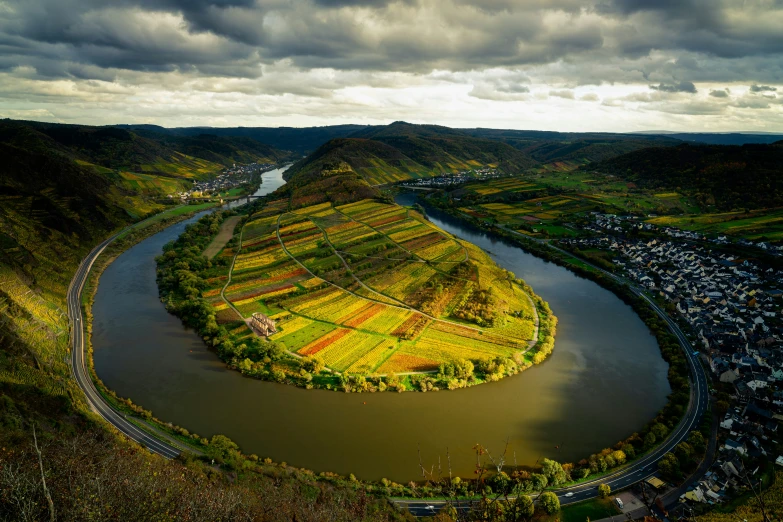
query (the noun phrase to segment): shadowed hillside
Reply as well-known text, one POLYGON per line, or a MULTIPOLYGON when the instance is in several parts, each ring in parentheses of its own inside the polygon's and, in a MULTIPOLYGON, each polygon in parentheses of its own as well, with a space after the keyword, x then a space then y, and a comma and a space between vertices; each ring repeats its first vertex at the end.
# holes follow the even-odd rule
POLYGON ((783 162, 783 141, 771 145, 749 144, 738 146, 700 145, 681 145, 674 147, 644 149, 586 167, 587 169, 614 175, 643 187, 683 190, 692 194, 701 205, 713 206, 720 210, 764 208, 783 205, 783 183, 781 179, 781 166, 783 162))

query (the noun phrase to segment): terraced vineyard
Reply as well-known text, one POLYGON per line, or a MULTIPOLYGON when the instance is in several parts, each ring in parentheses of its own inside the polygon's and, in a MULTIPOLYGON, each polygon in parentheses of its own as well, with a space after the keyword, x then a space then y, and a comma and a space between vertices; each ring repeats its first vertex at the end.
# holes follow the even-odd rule
POLYGON ((523 283, 497 265, 482 251, 441 231, 412 209, 367 199, 344 205, 325 203, 287 212, 285 200, 272 201, 246 221, 216 259, 217 266, 232 266, 208 279, 202 294, 217 312, 217 321, 231 331, 234 344, 247 343, 256 335, 245 325, 254 312, 262 312, 276 321, 277 332, 269 339, 296 357, 317 357, 333 372, 368 375, 436 371, 441 363, 517 359, 521 365, 529 364, 527 352, 536 344, 538 311, 523 283))

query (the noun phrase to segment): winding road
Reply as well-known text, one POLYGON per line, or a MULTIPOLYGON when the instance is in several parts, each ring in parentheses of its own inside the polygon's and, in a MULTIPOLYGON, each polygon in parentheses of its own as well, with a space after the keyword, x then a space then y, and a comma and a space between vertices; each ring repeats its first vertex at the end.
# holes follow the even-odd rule
MULTIPOLYGON (((181 453, 180 449, 166 442, 160 440, 152 436, 127 419, 124 415, 113 408, 100 394, 92 381, 86 360, 84 322, 81 305, 81 299, 82 293, 92 267, 99 256, 122 232, 120 232, 102 242, 92 250, 79 266, 69 286, 67 293, 67 307, 71 333, 71 366, 73 377, 83 391, 87 402, 93 411, 129 438, 137 442, 150 450, 168 459, 173 459, 181 453)), ((132 228, 138 225, 134 225, 124 230, 132 228)))
MULTIPOLYGON (((657 464, 661 457, 669 452, 697 426, 709 403, 707 378, 687 338, 673 320, 639 288, 627 281, 592 265, 606 275, 628 286, 637 295, 646 300, 653 310, 668 324, 684 351, 690 368, 691 388, 691 399, 685 416, 664 442, 648 454, 614 473, 591 481, 557 491, 562 506, 592 498, 597 496, 597 484, 606 483, 614 490, 620 490, 652 476, 657 470, 657 464)), ((169 459, 176 457, 183 451, 167 441, 159 440, 141 429, 107 403, 96 388, 91 378, 86 360, 82 309, 81 304, 82 293, 92 267, 101 254, 122 232, 107 239, 94 248, 81 263, 72 280, 67 293, 68 314, 71 330, 71 358, 73 375, 91 408, 105 420, 129 438, 143 445, 151 451, 169 459)), ((446 501, 395 500, 398 505, 406 507, 416 516, 431 515, 445 505, 446 501)), ((566 253, 553 245, 546 243, 550 247, 566 253)), ((466 503, 461 509, 469 509, 470 505, 466 503)))

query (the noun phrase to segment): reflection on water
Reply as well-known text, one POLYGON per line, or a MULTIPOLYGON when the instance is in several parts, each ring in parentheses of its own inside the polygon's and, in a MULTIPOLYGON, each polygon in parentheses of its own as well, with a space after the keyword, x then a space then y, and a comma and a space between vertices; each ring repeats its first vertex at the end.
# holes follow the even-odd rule
MULTIPOLYGON (((669 389, 666 377, 667 367, 650 332, 627 305, 599 286, 444 215, 433 213, 431 218, 437 225, 491 252, 497 262, 528 282, 549 304, 560 320, 554 354, 544 364, 502 381, 465 390, 422 393, 345 394, 256 381, 227 370, 198 337, 165 311, 157 296, 154 259, 164 244, 180 234, 186 223, 178 224, 140 243, 120 256, 104 273, 95 301, 93 342, 97 372, 107 385, 160 417, 206 437, 221 432, 238 442, 246 452, 318 471, 333 471, 369 479, 385 477, 401 482, 418 478, 418 445, 426 463, 433 463, 449 449, 455 475, 472 476, 473 455, 470 448, 478 442, 499 453, 508 437, 519 464, 532 464, 542 456, 569 462, 606 447, 643 426, 665 402, 669 389)), ((279 170, 261 185, 262 191, 284 184, 279 170)))

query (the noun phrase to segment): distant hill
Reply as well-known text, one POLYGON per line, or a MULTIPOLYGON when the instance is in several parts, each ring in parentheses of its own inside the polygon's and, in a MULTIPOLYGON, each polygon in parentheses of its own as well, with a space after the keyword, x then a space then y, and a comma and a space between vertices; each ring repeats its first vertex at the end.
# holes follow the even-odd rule
POLYGON ((180 175, 185 177, 217 170, 236 162, 277 162, 291 155, 252 139, 229 139, 211 135, 200 135, 190 138, 171 137, 145 128, 137 132, 117 127, 99 127, 33 122, 17 122, 7 120, 0 123, 16 128, 20 125, 26 125, 49 137, 60 146, 67 148, 74 158, 107 168, 149 173, 166 173, 180 175))
POLYGON ((234 137, 226 136, 219 136, 207 133, 189 136, 179 136, 144 130, 136 130, 136 134, 143 136, 165 146, 182 153, 226 166, 235 163, 243 163, 264 162, 275 163, 291 159, 294 155, 290 152, 283 151, 252 138, 238 136, 234 137))
POLYGON ((166 128, 152 125, 121 125, 117 127, 133 130, 151 131, 160 134, 165 134, 173 136, 195 136, 206 134, 223 137, 241 137, 250 138, 284 151, 291 151, 300 155, 310 153, 331 139, 346 137, 367 127, 362 125, 342 125, 300 128, 284 127, 235 127, 231 128, 203 127, 166 128))
POLYGON ((713 206, 720 210, 763 208, 783 205, 783 140, 772 144, 748 144, 740 146, 702 145, 683 144, 675 147, 659 147, 640 150, 584 167, 585 169, 614 175, 643 187, 682 190, 690 193, 703 205, 713 206))
POLYGON ((298 162, 287 171, 286 176, 296 185, 319 176, 325 171, 353 172, 373 185, 431 176, 487 166, 491 166, 510 174, 519 173, 536 165, 535 161, 517 149, 497 141, 472 137, 458 130, 429 125, 414 125, 402 122, 396 122, 388 126, 367 128, 352 134, 350 138, 330 140, 308 157, 298 162))
POLYGON ((678 139, 666 136, 606 133, 568 133, 541 131, 507 130, 486 129, 465 129, 464 132, 473 136, 502 141, 520 150, 537 161, 543 163, 566 162, 581 164, 609 159, 633 151, 655 146, 669 146, 681 143, 678 139))
POLYGON ((664 136, 677 139, 686 142, 710 144, 725 145, 764 144, 769 144, 783 140, 783 134, 779 133, 760 133, 742 132, 720 133, 683 133, 667 131, 646 131, 641 134, 664 136))

